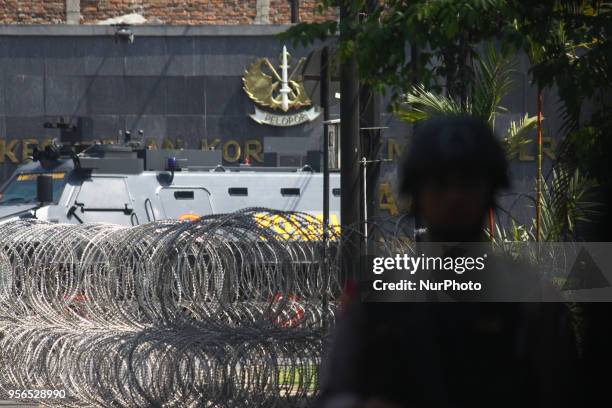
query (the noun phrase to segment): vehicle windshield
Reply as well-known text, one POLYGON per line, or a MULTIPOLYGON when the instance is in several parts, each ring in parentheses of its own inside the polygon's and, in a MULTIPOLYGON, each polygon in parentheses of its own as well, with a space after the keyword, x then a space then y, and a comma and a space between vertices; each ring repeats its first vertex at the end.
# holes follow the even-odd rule
POLYGON ((21 173, 14 177, 10 183, 6 185, 4 189, 0 193, 0 205, 9 205, 29 203, 33 203, 37 202, 37 176, 42 175, 47 175, 52 177, 53 181, 53 197, 54 201, 58 200, 64 187, 66 172, 54 172, 52 173, 21 173))

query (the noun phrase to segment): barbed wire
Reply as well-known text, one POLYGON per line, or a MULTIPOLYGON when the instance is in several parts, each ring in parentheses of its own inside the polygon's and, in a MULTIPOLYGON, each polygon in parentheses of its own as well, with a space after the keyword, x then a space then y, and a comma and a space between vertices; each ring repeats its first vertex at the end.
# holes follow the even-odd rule
MULTIPOLYGON (((344 283, 340 273, 341 239, 339 228, 329 227, 324 234, 320 219, 307 214, 252 208, 234 213, 210 216, 194 222, 159 221, 133 228, 106 224, 62 225, 30 220, 13 221, 0 227, 0 352, 0 387, 4 395, 11 389, 53 389, 66 391, 66 399, 44 399, 43 404, 69 406, 202 406, 213 407, 256 406, 305 406, 316 394, 319 366, 344 283)), ((388 237, 379 241, 392 252, 405 243, 388 237)))
MULTIPOLYGON (((346 256, 356 258, 368 253, 381 256, 415 252, 413 236, 405 236, 397 221, 381 218, 368 221, 368 248, 363 248, 363 224, 343 230, 333 226, 323 230, 322 219, 303 213, 253 208, 233 213, 208 216, 195 222, 159 221, 135 227, 100 224, 67 225, 24 219, 0 225, 0 398, 6 398, 10 390, 64 390, 66 398, 36 400, 48 406, 281 407, 306 407, 313 401, 318 389, 319 370, 346 279, 358 271, 346 271, 346 256)), ((512 254, 514 243, 496 242, 496 246, 512 254)))

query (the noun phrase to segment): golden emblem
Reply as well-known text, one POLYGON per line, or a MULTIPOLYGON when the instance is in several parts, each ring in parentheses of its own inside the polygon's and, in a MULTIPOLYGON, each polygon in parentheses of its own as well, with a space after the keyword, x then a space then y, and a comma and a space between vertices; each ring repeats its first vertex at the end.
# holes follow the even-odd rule
POLYGON ((302 79, 297 73, 304 62, 306 58, 301 58, 289 74, 289 70, 288 60, 290 56, 285 47, 283 47, 283 51, 280 57, 280 65, 281 71, 280 75, 269 60, 266 58, 258 58, 246 69, 243 78, 243 89, 252 100, 258 105, 286 112, 290 109, 297 109, 311 105, 311 101, 305 90, 302 79))

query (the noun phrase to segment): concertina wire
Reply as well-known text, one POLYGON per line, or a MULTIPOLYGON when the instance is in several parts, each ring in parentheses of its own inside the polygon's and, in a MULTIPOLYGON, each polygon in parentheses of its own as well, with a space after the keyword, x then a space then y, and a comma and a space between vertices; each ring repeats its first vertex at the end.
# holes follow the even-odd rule
MULTIPOLYGON (((229 214, 211 215, 194 222, 158 221, 134 227, 105 224, 55 224, 29 219, 8 222, 0 226, 0 392, 5 396, 9 389, 65 390, 65 399, 51 398, 37 401, 44 405, 137 407, 144 406, 184 407, 193 406, 218 407, 303 407, 311 405, 317 393, 320 366, 344 283, 340 270, 341 238, 339 227, 330 226, 323 235, 321 220, 304 213, 252 208, 229 214)), ((399 240, 389 240, 389 246, 403 245, 399 240)))

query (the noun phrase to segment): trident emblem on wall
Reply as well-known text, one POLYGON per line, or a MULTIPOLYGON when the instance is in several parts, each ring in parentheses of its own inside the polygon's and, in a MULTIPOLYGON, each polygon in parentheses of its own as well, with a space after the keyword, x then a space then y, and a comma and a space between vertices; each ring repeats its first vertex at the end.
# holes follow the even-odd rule
POLYGON ((243 88, 249 97, 258 105, 286 112, 292 109, 297 109, 311 105, 311 101, 305 91, 302 79, 298 72, 305 60, 305 57, 300 59, 289 73, 290 64, 289 66, 290 55, 284 45, 280 57, 280 75, 273 65, 267 58, 257 58, 245 71, 243 79, 243 88))

